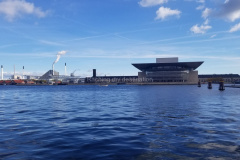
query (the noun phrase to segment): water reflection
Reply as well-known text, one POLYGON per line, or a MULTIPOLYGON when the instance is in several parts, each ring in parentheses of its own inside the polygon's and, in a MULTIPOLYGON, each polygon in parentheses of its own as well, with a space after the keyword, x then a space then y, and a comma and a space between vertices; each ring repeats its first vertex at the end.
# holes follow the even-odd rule
POLYGON ((151 129, 151 133, 149 145, 149 151, 137 158, 140 159, 189 159, 202 158, 211 159, 218 158, 223 159, 231 157, 230 159, 239 157, 239 144, 235 145, 235 141, 239 142, 239 131, 236 131, 233 126, 237 127, 239 119, 233 118, 233 114, 229 115, 232 111, 239 107, 235 100, 229 99, 229 93, 224 95, 224 93, 213 90, 209 92, 205 89, 199 92, 199 89, 194 86, 177 86, 176 88, 167 86, 152 86, 152 88, 147 86, 138 87, 138 96, 139 106, 143 107, 141 112, 145 112, 145 116, 149 118, 151 123, 148 124, 151 129), (233 143, 227 145, 222 142, 222 140, 226 140, 226 142, 233 143), (228 105, 233 103, 233 106, 228 105), (215 143, 211 142, 215 140, 215 143))
POLYGON ((195 86, 110 86, 106 87, 90 86, 39 86, 35 87, 7 86, 8 88, 1 86, 0 95, 0 156, 4 159, 28 159, 29 156, 35 159, 139 159, 231 159, 236 159, 240 157, 240 133, 240 107, 239 100, 240 90, 230 88, 221 93, 214 85, 212 91, 203 86, 199 88, 195 86))

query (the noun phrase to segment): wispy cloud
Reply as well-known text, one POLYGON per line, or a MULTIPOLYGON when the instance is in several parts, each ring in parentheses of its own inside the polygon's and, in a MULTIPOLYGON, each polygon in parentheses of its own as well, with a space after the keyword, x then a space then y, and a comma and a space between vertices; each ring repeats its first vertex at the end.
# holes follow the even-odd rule
POLYGON ((21 44, 7 44, 5 45, 1 45, 0 48, 7 48, 19 45, 23 45, 21 44))
POLYGON ((148 7, 153 6, 160 5, 164 3, 167 3, 169 1, 167 0, 142 0, 138 3, 143 7, 148 7))
POLYGON ((83 40, 95 38, 98 38, 105 37, 113 35, 114 34, 101 34, 103 35, 90 36, 77 38, 68 40, 60 41, 63 42, 69 42, 83 40))
POLYGON ((195 9, 200 10, 201 10, 205 8, 205 6, 204 5, 200 5, 195 9))
POLYGON ((208 25, 209 23, 209 19, 206 19, 204 23, 204 25, 208 25))
POLYGON ((40 43, 48 45, 57 46, 64 46, 64 44, 56 42, 44 40, 39 40, 40 43))
POLYGON ((114 36, 124 39, 128 40, 132 40, 124 36, 122 36, 118 34, 114 34, 114 36))
POLYGON ((7 52, 0 52, 1 57, 2 56, 17 57, 15 56, 26 57, 37 57, 35 58, 44 57, 42 58, 47 57, 55 57, 56 55, 56 53, 54 52, 43 52, 27 53, 23 53, 13 52, 15 53, 7 52))
POLYGON ((24 0, 2 0, 4 1, 0 2, 0 14, 3 14, 8 21, 12 21, 16 18, 21 17, 24 15, 28 14, 29 15, 34 15, 40 18, 45 17, 47 15, 47 11, 43 11, 39 8, 34 6, 34 4, 32 3, 27 2, 24 0))
POLYGON ((224 4, 225 2, 225 4, 229 2, 229 0, 225 0, 224 4))
MULTIPOLYGON (((195 40, 188 41, 184 41, 184 39, 194 38, 193 37, 195 36, 193 35, 189 36, 185 36, 172 38, 164 39, 163 39, 152 41, 145 42, 137 44, 138 45, 142 46, 143 45, 152 44, 162 42, 170 42, 166 44, 175 44, 182 43, 180 44, 185 43, 194 43, 195 41, 197 42, 202 42, 203 40, 203 42, 207 40, 208 41, 209 41, 208 39, 200 40, 197 41, 195 40), (170 41, 175 41, 178 40, 178 42, 172 42, 170 41)), ((210 36, 211 34, 211 37, 213 33, 215 35, 219 34, 228 33, 225 31, 221 31, 217 32, 213 32, 204 34, 204 36, 210 36)), ((240 38, 239 36, 234 36, 225 38, 217 39, 213 39, 216 40, 223 40, 232 39, 236 39, 240 38)))
POLYGON ((210 37, 210 38, 214 38, 218 35, 215 34, 211 36, 210 37))
POLYGON ((232 56, 184 56, 183 54, 182 58, 191 59, 209 59, 222 60, 233 61, 240 60, 240 57, 232 56))
POLYGON ((124 51, 121 51, 122 54, 116 54, 114 55, 108 54, 108 52, 103 55, 96 55, 98 54, 92 55, 86 55, 88 54, 80 55, 72 55, 69 57, 76 58, 100 58, 117 59, 130 59, 128 58, 135 59, 142 59, 151 58, 155 59, 156 57, 160 58, 169 57, 178 57, 182 59, 202 59, 200 60, 207 59, 221 60, 228 61, 235 61, 240 60, 240 57, 238 56, 216 56, 198 55, 187 55, 183 53, 174 54, 168 53, 170 54, 161 54, 155 53, 143 52, 140 54, 135 54, 134 52, 131 54, 124 54, 123 55, 124 51))
MULTIPOLYGON (((180 25, 175 25, 175 26, 159 27, 150 28, 146 28, 134 30, 124 31, 112 33, 103 34, 91 36, 83 37, 76 38, 62 41, 59 42, 61 42, 60 44, 62 43, 75 41, 79 41, 89 39, 99 38, 103 37, 114 36, 124 39, 138 41, 144 42, 141 40, 139 40, 131 39, 125 36, 122 36, 122 34, 134 33, 139 32, 143 32, 151 30, 151 31, 154 30, 159 30, 173 28, 178 28, 179 26, 180 25)), ((185 24, 183 25, 187 25, 189 24, 185 24)), ((175 39, 174 37, 173 39, 175 39)))
POLYGON ((205 0, 197 0, 198 3, 205 3, 205 0))
POLYGON ((228 31, 232 33, 233 32, 239 31, 240 29, 240 23, 237 24, 232 27, 230 27, 232 28, 228 31))
POLYGON ((206 31, 212 28, 212 27, 208 25, 204 25, 206 24, 200 26, 197 24, 193 26, 192 26, 190 30, 194 33, 197 34, 202 34, 206 33, 206 31))
POLYGON ((221 38, 210 39, 196 40, 181 41, 177 42, 168 43, 168 45, 181 44, 189 44, 194 43, 207 42, 220 41, 231 40, 236 39, 240 39, 240 36, 233 36, 229 37, 225 37, 221 38))
POLYGON ((157 14, 156 20, 157 19, 161 19, 162 20, 166 19, 166 18, 171 16, 175 16, 179 17, 181 13, 181 11, 177 10, 173 10, 169 8, 161 7, 157 10, 156 14, 157 14))
MULTIPOLYGON (((193 36, 184 36, 175 38, 163 39, 152 41, 141 43, 136 44, 136 46, 140 46, 154 44, 159 44, 157 43, 163 44, 163 41, 165 45, 170 45, 170 46, 178 44, 187 44, 189 45, 193 43, 209 42, 220 41, 231 40, 236 39, 240 39, 240 36, 234 36, 218 38, 213 38, 217 36, 217 34, 221 34, 228 33, 225 31, 218 31, 220 32, 215 32, 207 33, 201 36, 206 36, 210 37, 210 39, 208 38, 199 40, 194 38, 193 40, 189 40, 187 39, 195 37, 193 36)), ((237 47, 236 49, 238 49, 237 47)))
MULTIPOLYGON (((182 59, 202 59, 200 60, 207 59, 211 59, 229 61, 239 61, 240 57, 238 56, 220 56, 222 55, 216 56, 200 55, 196 55, 197 53, 194 55, 186 55, 186 53, 179 52, 177 53, 172 53, 170 52, 175 52, 175 50, 179 50, 179 48, 172 49, 168 48, 164 48, 166 49, 159 47, 161 48, 154 48, 157 49, 152 51, 150 50, 141 48, 139 49, 135 48, 130 49, 126 49, 115 51, 104 50, 84 51, 80 54, 77 54, 80 52, 76 51, 72 54, 67 57, 74 58, 99 58, 118 59, 130 59, 128 58, 137 59, 155 58, 157 57, 161 58, 162 57, 178 57, 182 59), (159 53, 161 49, 162 50, 166 50, 165 49, 169 51, 169 50, 173 50, 169 52, 164 54, 159 53)), ((22 56, 20 57, 27 56, 50 57, 56 56, 49 53, 39 54, 11 54, 11 53, 7 55, 10 56, 22 56)))
POLYGON ((212 10, 208 8, 204 8, 206 9, 202 12, 202 16, 204 19, 208 18, 212 11, 212 10))

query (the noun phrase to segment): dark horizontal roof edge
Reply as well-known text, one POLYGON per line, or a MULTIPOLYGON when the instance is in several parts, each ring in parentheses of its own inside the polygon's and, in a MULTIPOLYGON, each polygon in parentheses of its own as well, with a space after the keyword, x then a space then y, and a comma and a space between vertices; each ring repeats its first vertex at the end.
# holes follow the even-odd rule
POLYGON ((184 67, 182 66, 189 68, 189 69, 191 68, 195 70, 196 69, 201 65, 203 65, 201 64, 205 61, 200 61, 196 62, 181 62, 165 63, 145 63, 131 64, 135 67, 142 71, 145 70, 150 69, 151 71, 151 67, 170 66, 180 66, 184 67))
POLYGON ((204 61, 196 61, 192 62, 168 62, 164 63, 166 62, 162 63, 132 63, 132 65, 137 64, 172 64, 177 63, 175 64, 184 63, 204 63, 204 61))
POLYGON ((234 74, 230 73, 232 74, 198 74, 201 75, 237 75, 239 74, 234 74))
POLYGON ((111 77, 115 78, 119 78, 130 77, 139 77, 136 75, 132 76, 96 76, 96 78, 104 78, 106 77, 113 78, 111 77))

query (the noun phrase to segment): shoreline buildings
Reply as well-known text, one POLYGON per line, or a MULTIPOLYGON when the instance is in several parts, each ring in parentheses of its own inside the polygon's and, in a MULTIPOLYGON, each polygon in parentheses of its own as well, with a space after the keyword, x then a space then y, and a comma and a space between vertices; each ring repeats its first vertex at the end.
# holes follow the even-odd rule
POLYGON ((240 75, 238 74, 203 74, 198 76, 200 82, 203 83, 207 83, 205 82, 211 81, 215 83, 219 82, 220 80, 225 82, 226 83, 240 83, 240 75))
MULTIPOLYGON (((199 82, 204 83, 210 81, 214 83, 218 83, 219 81, 223 81, 226 83, 240 83, 240 76, 237 74, 220 74, 198 75, 198 71, 196 69, 204 63, 203 61, 191 62, 179 62, 178 57, 172 57, 170 58, 156 58, 156 63, 132 63, 133 66, 140 70, 137 75, 129 76, 97 76, 97 70, 93 68, 93 73, 92 77, 85 77, 75 76, 74 73, 76 70, 69 75, 67 75, 66 70, 66 62, 65 65, 65 75, 60 75, 56 70, 50 70, 41 76, 24 76, 27 78, 25 79, 20 76, 12 76, 12 79, 9 78, 8 81, 3 79, 3 66, 1 66, 1 77, 0 84, 17 84, 21 82, 13 80, 23 80, 27 84, 34 82, 37 84, 39 83, 41 84, 45 83, 50 84, 97 84, 101 83, 116 84, 181 84, 196 84, 199 82)), ((24 67, 23 71, 22 75, 24 75, 24 67)))

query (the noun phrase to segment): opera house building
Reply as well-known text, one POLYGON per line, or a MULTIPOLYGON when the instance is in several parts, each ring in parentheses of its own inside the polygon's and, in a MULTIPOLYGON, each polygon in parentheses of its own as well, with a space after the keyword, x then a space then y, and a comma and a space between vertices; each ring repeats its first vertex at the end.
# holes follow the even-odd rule
POLYGON ((141 71, 141 72, 138 73, 138 78, 148 78, 153 80, 153 82, 166 82, 187 83, 197 83, 198 81, 198 71, 196 70, 203 62, 204 61, 194 62, 180 62, 178 61, 178 57, 174 57, 170 58, 158 58, 156 59, 156 63, 145 63, 131 64, 141 71))

